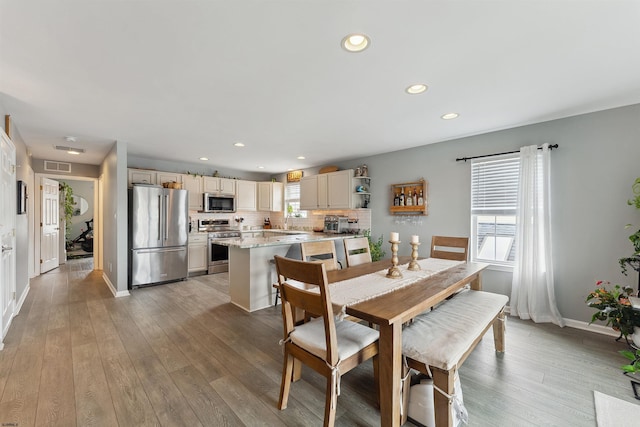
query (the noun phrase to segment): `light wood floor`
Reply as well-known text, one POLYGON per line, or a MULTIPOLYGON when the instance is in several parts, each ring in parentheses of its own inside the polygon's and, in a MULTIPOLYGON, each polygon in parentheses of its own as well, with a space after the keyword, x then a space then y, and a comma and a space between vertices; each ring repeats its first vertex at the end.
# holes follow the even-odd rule
MULTIPOLYGON (((288 409, 277 410, 282 355, 278 342, 281 337, 280 311, 272 308, 249 314, 229 304, 226 274, 195 277, 183 282, 136 290, 128 297, 113 299, 98 271, 93 273, 91 259, 78 259, 31 281, 30 293, 5 340, 5 349, 0 352, 0 424, 24 427, 36 425, 83 426, 225 426, 293 426, 322 425, 325 386, 323 378, 305 369, 302 382, 294 383, 288 409)), ((490 331, 460 370, 464 401, 469 412, 470 426, 596 426, 592 393, 594 389, 634 403, 631 387, 618 368, 624 360, 615 352, 622 347, 611 338, 571 329, 509 319, 507 326, 507 354, 496 357, 490 331)), ((337 426, 379 426, 379 415, 374 402, 372 370, 370 361, 344 376, 338 405, 337 426)), ((575 304, 583 303, 579 294, 575 304)))

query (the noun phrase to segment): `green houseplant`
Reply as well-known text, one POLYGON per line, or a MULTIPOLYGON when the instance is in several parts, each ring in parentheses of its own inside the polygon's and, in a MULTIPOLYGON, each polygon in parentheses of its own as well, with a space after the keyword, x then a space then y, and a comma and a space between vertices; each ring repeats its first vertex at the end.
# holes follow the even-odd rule
POLYGON ((618 340, 623 337, 628 341, 628 336, 634 333, 634 327, 640 327, 640 311, 634 309, 631 304, 629 298, 633 294, 633 289, 629 287, 623 287, 616 285, 607 289, 609 282, 598 281, 596 284, 596 289, 589 294, 586 300, 589 306, 598 310, 592 317, 591 322, 600 321, 605 321, 607 326, 611 326, 616 331, 620 333, 618 340))
POLYGON ((372 261, 377 261, 381 259, 385 256, 385 251, 382 250, 383 239, 382 234, 378 239, 374 241, 371 236, 371 230, 368 229, 363 232, 364 236, 368 238, 370 250, 372 261))
POLYGON ((73 189, 65 182, 59 182, 59 191, 62 196, 60 203, 62 205, 65 223, 65 238, 68 247, 71 239, 72 225, 71 221, 75 208, 73 194, 73 189))
MULTIPOLYGON (((618 259, 623 274, 627 276, 627 268, 629 267, 635 271, 640 273, 640 229, 628 237, 634 248, 634 252, 631 256, 618 259)), ((627 201, 627 204, 631 206, 635 206, 636 209, 640 210, 640 178, 637 178, 632 186, 634 198, 627 201)), ((640 290, 640 274, 639 275, 638 287, 640 290)), ((627 224, 626 228, 632 227, 632 224, 627 224)))

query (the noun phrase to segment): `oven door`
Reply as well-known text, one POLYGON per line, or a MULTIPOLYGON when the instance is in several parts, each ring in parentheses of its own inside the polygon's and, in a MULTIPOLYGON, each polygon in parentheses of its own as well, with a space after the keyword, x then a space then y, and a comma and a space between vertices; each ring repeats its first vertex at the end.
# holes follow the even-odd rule
POLYGON ((210 238, 208 242, 208 273, 210 274, 224 272, 228 272, 229 248, 223 245, 217 244, 215 238, 210 238))

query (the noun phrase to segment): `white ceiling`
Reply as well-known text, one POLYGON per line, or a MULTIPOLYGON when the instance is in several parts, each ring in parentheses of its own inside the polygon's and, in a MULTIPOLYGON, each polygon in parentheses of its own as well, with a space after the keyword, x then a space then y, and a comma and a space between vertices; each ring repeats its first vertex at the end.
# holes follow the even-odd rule
POLYGON ((626 105, 640 103, 640 1, 498 0, 391 1, 315 0, 152 1, 82 0, 35 1, 0 0, 0 100, 35 158, 99 164, 115 140, 126 141, 131 155, 196 163, 205 155, 211 165, 256 172, 283 172, 290 168, 304 168, 471 135, 626 105), (352 32, 364 32, 372 39, 369 50, 351 54, 340 48, 341 38, 352 32), (88 151, 76 158, 53 149, 53 145, 73 145, 88 151), (430 86, 422 95, 406 95, 404 88, 420 81, 430 86), (460 113, 459 119, 446 121, 439 116, 452 111, 460 113), (66 135, 78 137, 74 145, 64 141, 66 135), (232 146, 239 140, 247 145, 242 150, 232 146))

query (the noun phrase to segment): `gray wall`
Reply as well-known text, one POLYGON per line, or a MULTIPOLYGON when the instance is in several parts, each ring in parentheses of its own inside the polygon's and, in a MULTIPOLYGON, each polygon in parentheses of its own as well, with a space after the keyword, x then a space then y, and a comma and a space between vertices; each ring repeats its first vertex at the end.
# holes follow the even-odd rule
POLYGON ((49 171, 44 169, 44 159, 33 159, 33 168, 35 173, 39 173, 47 175, 76 176, 98 178, 100 171, 100 167, 96 165, 91 165, 87 164, 66 162, 60 162, 63 163, 71 163, 71 173, 66 173, 55 171, 49 171))
POLYGON ((126 142, 116 142, 111 150, 105 158, 100 168, 100 173, 103 178, 103 262, 104 274, 113 285, 117 292, 126 292, 128 287, 127 278, 127 182, 126 142))
MULTIPOLYGON (((640 213, 625 203, 632 195, 631 185, 640 174, 640 104, 626 107, 454 140, 341 163, 340 168, 352 168, 366 162, 372 181, 372 226, 375 236, 383 234, 386 242, 389 231, 398 231, 405 243, 411 234, 419 234, 422 242, 429 242, 433 234, 469 236, 470 232, 470 163, 455 162, 456 157, 469 156, 516 150, 522 146, 547 142, 559 144, 559 149, 552 152, 551 157, 553 255, 556 293, 559 309, 564 318, 588 321, 593 312, 584 302, 588 292, 594 288, 596 279, 637 286, 637 274, 633 273, 628 277, 621 275, 617 259, 631 254, 633 249, 627 237, 640 227, 640 213), (429 183, 428 206, 429 212, 421 227, 396 225, 388 210, 390 202, 390 184, 417 180, 423 176, 429 183), (636 230, 624 228, 627 223, 634 224, 636 230)), ((510 295, 511 273, 490 270, 484 277, 484 288, 510 295)), ((409 255, 409 247, 403 243, 400 254, 409 255)), ((429 253, 426 244, 420 247, 423 254, 429 253)))

